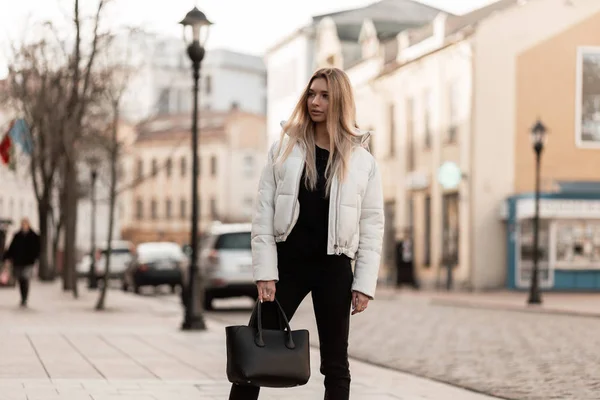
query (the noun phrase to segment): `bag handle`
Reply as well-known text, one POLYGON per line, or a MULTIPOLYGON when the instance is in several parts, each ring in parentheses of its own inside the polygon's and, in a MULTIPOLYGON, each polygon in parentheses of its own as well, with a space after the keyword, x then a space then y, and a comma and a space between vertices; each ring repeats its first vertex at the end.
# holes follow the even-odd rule
MULTIPOLYGON (((255 338, 255 344, 260 347, 265 347, 265 343, 263 338, 262 317, 262 303, 258 299, 255 306, 256 314, 257 326, 257 330, 255 338)), ((283 309, 277 299, 275 297, 274 301, 277 306, 279 316, 281 317, 284 323, 287 330, 287 334, 286 347, 290 349, 295 349, 295 344, 292 337, 292 333, 290 325, 288 320, 283 309)), ((250 322, 253 323, 252 319, 250 322)))

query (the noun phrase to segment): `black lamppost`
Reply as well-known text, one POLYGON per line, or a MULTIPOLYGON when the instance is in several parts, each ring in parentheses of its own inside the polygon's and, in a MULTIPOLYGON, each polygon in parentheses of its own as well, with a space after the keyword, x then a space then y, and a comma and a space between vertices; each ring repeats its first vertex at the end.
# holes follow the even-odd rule
POLYGON ((541 154, 543 150, 545 137, 547 129, 539 119, 531 129, 531 136, 536 159, 535 180, 535 211, 533 225, 533 267, 531 276, 531 280, 528 304, 541 304, 542 302, 539 284, 539 211, 540 189, 540 168, 541 154))
POLYGON ((89 156, 87 161, 91 171, 90 181, 91 185, 90 190, 91 214, 91 227, 90 231, 91 235, 90 240, 90 250, 91 258, 88 276, 88 289, 98 289, 98 281, 96 271, 96 237, 95 239, 96 231, 96 194, 95 192, 97 176, 97 171, 100 160, 97 156, 89 156))
POLYGON ((196 309, 197 298, 202 298, 201 293, 197 293, 198 288, 201 292, 203 287, 198 266, 199 235, 199 215, 198 204, 199 182, 198 148, 199 144, 198 124, 199 112, 198 101, 200 66, 205 54, 204 45, 208 36, 209 27, 212 23, 207 19, 204 13, 194 7, 179 24, 183 25, 188 55, 192 61, 193 75, 193 95, 194 101, 193 105, 192 126, 192 189, 191 254, 187 285, 185 307, 185 316, 181 328, 185 330, 204 330, 206 327, 202 311, 196 309))

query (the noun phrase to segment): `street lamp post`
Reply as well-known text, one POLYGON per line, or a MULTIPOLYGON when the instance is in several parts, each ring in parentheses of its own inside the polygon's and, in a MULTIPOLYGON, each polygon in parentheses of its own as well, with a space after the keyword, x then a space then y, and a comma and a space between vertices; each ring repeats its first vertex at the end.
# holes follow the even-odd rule
POLYGON ((88 276, 88 289, 92 290, 98 288, 98 282, 96 270, 96 196, 95 190, 96 186, 97 174, 98 165, 100 161, 97 157, 90 156, 87 163, 89 164, 91 173, 90 180, 91 185, 90 190, 91 214, 90 247, 90 266, 88 276))
POLYGON ((187 298, 185 302, 185 314, 181 329, 186 330, 204 330, 206 327, 202 311, 197 309, 196 304, 198 298, 203 298, 200 293, 203 289, 200 270, 198 266, 199 236, 199 214, 198 205, 199 183, 199 168, 198 149, 199 143, 198 124, 199 112, 198 101, 200 66, 205 54, 204 45, 208 36, 208 31, 211 24, 203 12, 194 7, 180 23, 184 29, 184 35, 186 42, 188 55, 192 62, 193 76, 193 94, 192 135, 192 190, 191 253, 187 286, 187 298))
POLYGON ((541 304, 542 302, 539 284, 539 211, 540 189, 540 167, 541 155, 543 150, 545 137, 547 129, 539 119, 531 129, 531 136, 536 159, 535 176, 535 211, 533 225, 533 267, 531 276, 531 280, 528 304, 541 304))

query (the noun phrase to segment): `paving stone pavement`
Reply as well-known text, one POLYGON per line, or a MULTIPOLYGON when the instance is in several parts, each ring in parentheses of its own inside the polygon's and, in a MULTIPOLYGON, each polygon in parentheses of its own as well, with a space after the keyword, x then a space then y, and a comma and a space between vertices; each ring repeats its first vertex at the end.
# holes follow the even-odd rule
MULTIPOLYGON (((350 341, 350 355, 362 360, 504 398, 523 400, 600 400, 600 374, 598 369, 600 354, 600 319, 587 317, 441 306, 420 295, 406 295, 371 302, 367 311, 352 318, 350 341)), ((306 298, 292 321, 292 328, 308 327, 312 333, 316 331, 310 298, 306 298)), ((247 312, 215 312, 216 318, 231 322, 247 321, 247 312)), ((314 333, 311 338, 317 343, 317 337, 314 333)))
MULTIPOLYGON (((82 287, 81 298, 74 300, 69 293, 62 293, 58 284, 47 285, 35 284, 32 289, 29 310, 17 308, 17 292, 11 289, 0 289, 0 400, 205 400, 226 399, 230 385, 225 378, 225 362, 224 325, 208 317, 208 330, 201 332, 182 332, 178 329, 182 314, 181 306, 169 296, 160 297, 140 296, 114 291, 108 293, 109 310, 103 312, 93 311, 96 293, 91 293, 82 287)), ((484 395, 353 360, 351 364, 353 373, 352 400, 431 400, 435 399, 488 400, 493 398, 484 395)), ((322 379, 318 371, 318 352, 312 351, 313 376, 308 385, 293 389, 265 389, 260 400, 312 400, 322 398, 322 379)))

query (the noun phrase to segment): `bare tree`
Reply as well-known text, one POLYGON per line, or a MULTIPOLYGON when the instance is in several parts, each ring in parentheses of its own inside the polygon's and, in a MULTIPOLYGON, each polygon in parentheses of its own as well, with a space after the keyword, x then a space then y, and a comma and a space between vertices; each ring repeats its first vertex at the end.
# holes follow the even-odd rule
MULTIPOLYGON (((80 9, 80 0, 73 0, 72 34, 62 38, 51 23, 43 24, 40 32, 43 39, 33 43, 25 43, 15 50, 9 73, 10 100, 24 115, 30 126, 34 150, 31 159, 31 169, 38 205, 42 251, 40 263, 40 276, 46 279, 51 273, 48 263, 49 232, 52 221, 57 232, 64 231, 63 290, 73 290, 75 298, 78 294, 77 290, 75 268, 77 253, 76 229, 78 196, 79 191, 76 170, 80 142, 85 132, 89 113, 102 90, 102 80, 95 78, 97 57, 102 50, 106 35, 100 28, 106 5, 112 0, 98 0, 90 25, 80 9), (60 196, 55 196, 54 191, 59 177, 62 184, 60 196), (53 209, 55 197, 59 197, 60 213, 53 209)), ((56 237, 53 245, 57 246, 56 237)))
POLYGON ((110 271, 116 202, 118 194, 117 189, 119 172, 118 172, 123 146, 119 139, 120 113, 125 92, 136 68, 131 57, 131 48, 135 35, 139 32, 135 29, 128 29, 122 33, 111 36, 110 44, 105 55, 105 69, 102 75, 105 83, 104 92, 111 118, 111 122, 109 126, 110 137, 108 141, 108 157, 110 169, 109 192, 109 223, 103 283, 96 306, 96 310, 104 310, 105 306, 107 290, 109 285, 109 275, 110 271))

